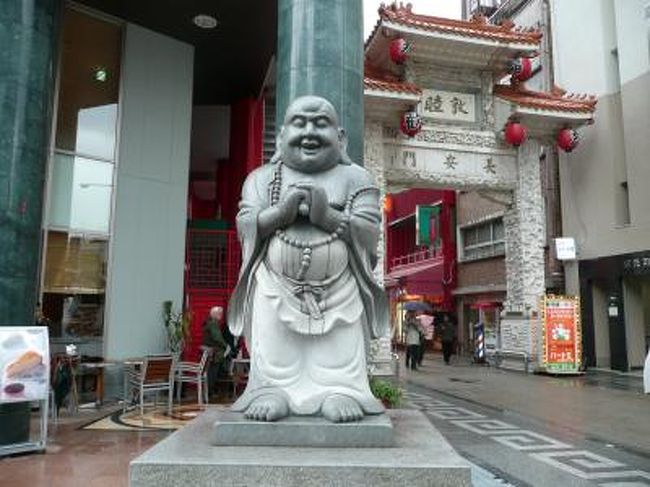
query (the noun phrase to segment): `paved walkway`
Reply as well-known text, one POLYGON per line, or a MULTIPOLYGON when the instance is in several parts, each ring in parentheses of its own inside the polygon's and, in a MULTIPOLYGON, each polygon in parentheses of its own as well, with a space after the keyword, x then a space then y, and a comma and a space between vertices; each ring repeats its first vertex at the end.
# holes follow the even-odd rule
POLYGON ((584 376, 570 377, 558 377, 510 372, 486 366, 472 365, 465 359, 456 357, 451 366, 445 366, 440 355, 433 354, 426 357, 422 367, 416 371, 406 370, 401 361, 400 380, 486 407, 536 419, 545 424, 574 432, 585 437, 627 449, 650 458, 650 396, 642 394, 642 381, 639 377, 602 373, 590 373, 584 376))

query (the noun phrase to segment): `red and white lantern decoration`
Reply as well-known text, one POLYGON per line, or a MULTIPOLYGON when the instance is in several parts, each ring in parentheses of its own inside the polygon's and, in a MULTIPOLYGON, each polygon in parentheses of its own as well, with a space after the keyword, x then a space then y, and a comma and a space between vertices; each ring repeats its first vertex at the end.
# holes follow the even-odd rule
POLYGON ((564 128, 558 132, 556 139, 557 146, 568 153, 572 151, 578 145, 579 141, 579 136, 576 130, 569 128, 564 128))
POLYGON ((413 110, 411 110, 404 113, 401 120, 400 124, 400 128, 403 133, 409 137, 413 137, 422 130, 422 120, 418 113, 413 110))
POLYGON ((396 38, 391 41, 389 47, 389 53, 391 60, 395 63, 399 65, 403 64, 408 58, 412 45, 403 38, 396 38))
POLYGON ((527 131, 526 127, 522 124, 516 121, 511 121, 506 124, 504 132, 506 142, 516 147, 520 146, 527 138, 527 131))
POLYGON ((531 59, 527 58, 519 58, 508 62, 508 72, 511 76, 512 80, 519 82, 522 82, 530 79, 533 73, 533 65, 531 59))

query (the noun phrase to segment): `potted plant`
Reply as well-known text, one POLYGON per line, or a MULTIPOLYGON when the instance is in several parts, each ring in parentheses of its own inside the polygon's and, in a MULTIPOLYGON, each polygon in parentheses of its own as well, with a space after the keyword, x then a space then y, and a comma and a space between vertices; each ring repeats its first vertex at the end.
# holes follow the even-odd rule
POLYGON ((189 342, 190 336, 190 325, 191 317, 189 312, 185 311, 179 311, 173 310, 173 301, 163 301, 162 314, 167 337, 169 350, 176 356, 180 356, 185 346, 189 342))
POLYGON ((373 377, 370 380, 370 385, 371 391, 376 398, 382 401, 382 402, 386 408, 396 408, 401 404, 403 393, 402 389, 398 386, 391 382, 373 377))

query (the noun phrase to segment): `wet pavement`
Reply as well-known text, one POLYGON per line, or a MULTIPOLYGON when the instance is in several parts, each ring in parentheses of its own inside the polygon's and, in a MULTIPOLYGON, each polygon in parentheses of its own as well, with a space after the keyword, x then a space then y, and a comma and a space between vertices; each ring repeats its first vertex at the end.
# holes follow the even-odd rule
POLYGON ((529 375, 470 364, 461 358, 450 366, 444 366, 441 358, 432 354, 418 371, 401 371, 400 379, 406 390, 409 406, 421 409, 461 455, 481 468, 484 475, 474 478, 477 486, 509 485, 522 486, 582 486, 593 485, 622 486, 650 486, 650 397, 642 394, 642 380, 637 376, 596 372, 577 377, 560 377, 529 375))
MULTIPOLYGON (((423 367, 416 372, 400 370, 400 380, 407 393, 407 407, 420 408, 460 454, 474 464, 472 475, 476 487, 521 486, 581 486, 596 485, 626 487, 650 486, 650 396, 642 395, 642 380, 639 376, 592 371, 580 377, 560 377, 529 375, 470 364, 467 360, 455 358, 450 366, 444 366, 440 355, 426 357, 423 367)), ((98 411, 83 411, 75 415, 64 413, 59 424, 51 428, 47 454, 30 454, 0 459, 0 487, 69 486, 128 486, 128 462, 168 435, 169 431, 95 431, 80 429, 86 424, 111 412, 109 407, 98 411)))

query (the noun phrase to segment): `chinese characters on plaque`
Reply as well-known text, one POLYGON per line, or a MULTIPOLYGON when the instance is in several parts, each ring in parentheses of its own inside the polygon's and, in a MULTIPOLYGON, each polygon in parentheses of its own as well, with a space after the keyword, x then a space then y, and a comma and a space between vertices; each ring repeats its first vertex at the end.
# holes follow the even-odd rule
POLYGON ((650 255, 643 254, 632 257, 625 258, 623 262, 623 268, 624 274, 630 274, 637 275, 650 274, 650 255))
POLYGON ((479 174, 495 177, 502 177, 503 169, 498 168, 504 161, 497 156, 491 156, 483 154, 469 154, 462 152, 435 149, 431 150, 413 147, 408 149, 399 148, 388 152, 390 166, 407 169, 422 170, 431 172, 442 171, 461 175, 467 173, 475 176, 479 174))
POLYGON ((420 105, 420 114, 425 117, 443 120, 467 122, 476 122, 475 107, 475 95, 466 93, 454 92, 438 90, 428 90, 424 89, 422 97, 422 102, 420 105))

